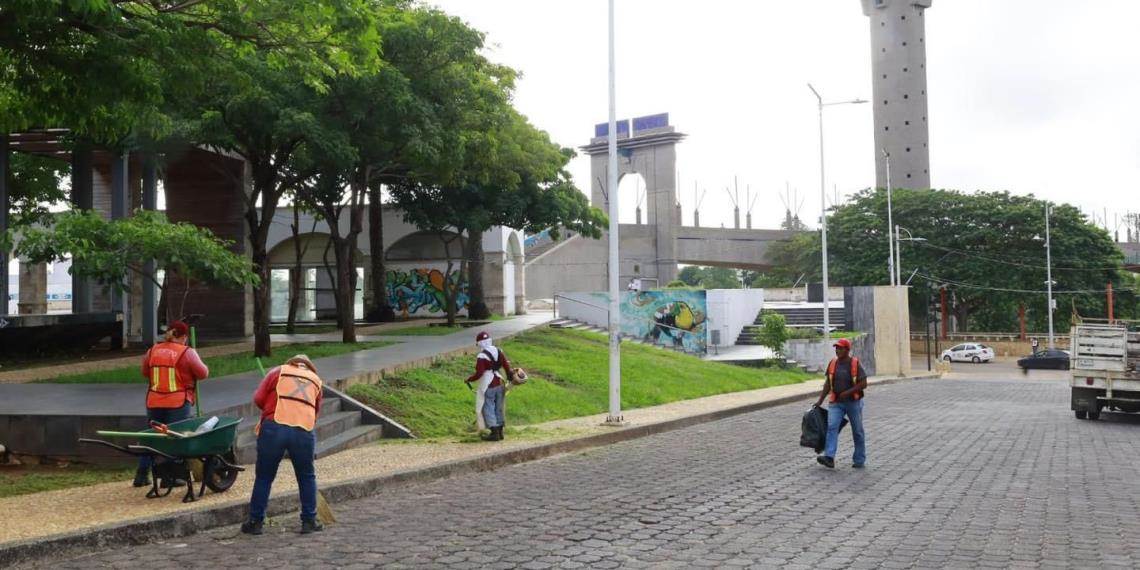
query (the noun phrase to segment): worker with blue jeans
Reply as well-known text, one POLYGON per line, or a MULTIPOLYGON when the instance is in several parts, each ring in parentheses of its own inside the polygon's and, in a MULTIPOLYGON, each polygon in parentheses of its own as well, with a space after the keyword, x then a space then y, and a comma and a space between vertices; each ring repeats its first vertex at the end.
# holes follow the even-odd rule
POLYGON ((866 373, 858 359, 850 356, 852 344, 849 339, 844 338, 837 341, 834 345, 836 357, 828 364, 824 386, 816 405, 821 405, 825 397, 829 398, 827 435, 824 453, 816 458, 818 462, 828 468, 834 468, 834 459, 837 453, 839 433, 844 416, 850 421, 854 441, 853 468, 863 468, 866 461, 865 433, 862 420, 863 404, 863 395, 867 385, 866 373))

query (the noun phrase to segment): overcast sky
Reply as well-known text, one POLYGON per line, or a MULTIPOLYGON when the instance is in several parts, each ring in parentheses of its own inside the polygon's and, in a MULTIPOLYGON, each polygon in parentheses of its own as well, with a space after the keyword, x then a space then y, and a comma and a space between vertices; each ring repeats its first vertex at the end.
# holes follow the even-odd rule
MULTIPOLYGON (((1140 3, 1133 0, 936 0, 926 16, 928 57, 932 184, 937 188, 1001 190, 1044 197, 1109 214, 1140 211, 1140 36, 1134 29, 1140 18, 1140 3)), ((804 220, 816 220, 819 210, 818 130, 814 99, 805 83, 812 82, 829 101, 871 97, 869 26, 857 0, 617 0, 618 119, 668 111, 674 127, 690 136, 677 148, 685 223, 691 224, 694 180, 709 191, 701 208, 702 225, 731 225, 732 206, 724 190, 738 175, 742 197, 748 184, 759 196, 753 211, 755 227, 775 227, 782 217, 785 183, 799 190, 804 220)), ((523 72, 516 96, 517 107, 561 145, 579 147, 592 136, 592 125, 607 120, 606 0, 433 0, 435 4, 487 33, 489 57, 523 72)), ((852 105, 826 109, 827 189, 847 194, 874 184, 872 106, 852 105)), ((570 167, 579 188, 589 191, 589 163, 581 156, 570 167)), ((621 187, 623 205, 634 199, 626 181, 621 187)), ((623 222, 633 216, 625 207, 623 222)))

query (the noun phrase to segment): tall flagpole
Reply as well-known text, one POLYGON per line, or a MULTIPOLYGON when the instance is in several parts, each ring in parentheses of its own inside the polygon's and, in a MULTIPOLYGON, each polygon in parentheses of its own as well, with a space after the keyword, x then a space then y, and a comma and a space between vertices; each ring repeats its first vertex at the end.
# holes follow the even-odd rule
POLYGON ((620 395, 620 323, 621 319, 619 296, 619 224, 616 114, 615 47, 615 0, 609 0, 608 6, 609 22, 609 112, 608 135, 608 180, 609 216, 609 259, 608 263, 609 291, 609 409, 606 424, 622 424, 622 417, 620 395))

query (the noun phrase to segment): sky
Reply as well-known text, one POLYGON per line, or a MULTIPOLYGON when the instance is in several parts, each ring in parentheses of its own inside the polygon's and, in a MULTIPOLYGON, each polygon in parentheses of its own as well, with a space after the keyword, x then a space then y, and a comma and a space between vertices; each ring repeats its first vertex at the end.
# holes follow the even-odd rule
MULTIPOLYGON (((1140 3, 1133 0, 936 0, 926 14, 926 29, 932 186, 960 190, 1004 190, 1069 203, 1109 219, 1140 210, 1140 36, 1133 27, 1140 18, 1140 3)), ((870 28, 857 0, 616 0, 617 113, 619 119, 668 112, 675 128, 689 136, 677 148, 684 223, 691 224, 695 183, 706 192, 701 208, 702 226, 732 225, 732 203, 725 190, 737 178, 743 203, 747 187, 755 194, 754 227, 778 227, 787 200, 813 226, 820 212, 819 135, 815 100, 806 83, 811 82, 828 101, 871 98, 870 28)), ((522 72, 514 101, 522 113, 564 147, 587 144, 595 124, 608 120, 606 0, 435 0, 430 2, 487 33, 487 56, 522 72)), ((871 105, 841 105, 825 110, 826 187, 829 203, 874 184, 873 122, 871 105)), ((622 221, 632 221, 637 182, 631 178, 619 187, 622 221)), ((569 166, 579 188, 589 192, 589 162, 583 154, 569 166)))

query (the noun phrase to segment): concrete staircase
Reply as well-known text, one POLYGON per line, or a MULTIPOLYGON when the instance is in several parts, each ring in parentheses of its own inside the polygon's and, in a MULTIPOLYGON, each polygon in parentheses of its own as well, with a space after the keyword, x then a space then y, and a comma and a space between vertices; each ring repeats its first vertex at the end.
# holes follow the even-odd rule
MULTIPOLYGON (((375 441, 383 437, 384 427, 379 424, 364 424, 361 411, 345 410, 343 399, 331 396, 324 398, 315 430, 317 435, 316 457, 320 458, 375 441)), ((244 417, 238 432, 235 448, 238 462, 244 464, 253 464, 256 460, 256 437, 254 429, 260 418, 259 414, 244 417)))
POLYGON ((548 253, 566 244, 571 241, 580 237, 572 232, 564 230, 559 240, 545 241, 527 249, 525 252, 525 263, 528 265, 538 260, 548 253))
MULTIPOLYGON (((823 307, 779 307, 777 308, 765 308, 764 311, 774 312, 784 316, 788 327, 811 328, 823 328, 823 307)), ((736 340, 735 345, 760 345, 759 339, 762 328, 762 313, 757 315, 752 325, 746 325, 736 340)), ((842 329, 846 328, 844 307, 829 308, 830 326, 842 329)))

